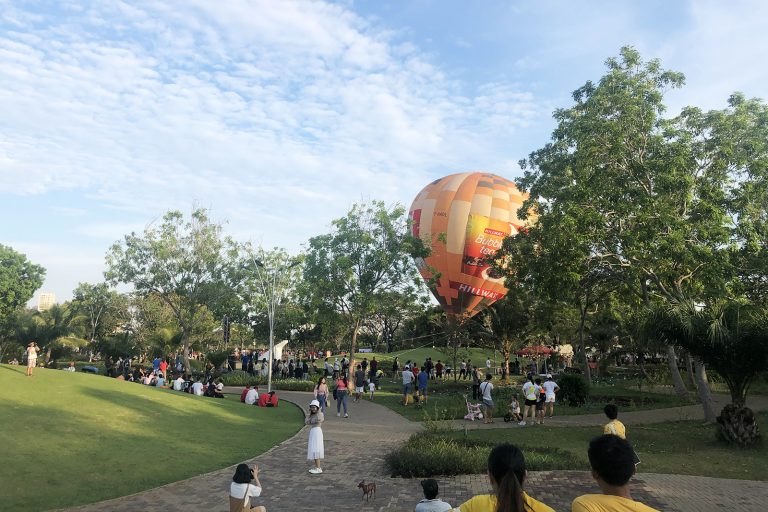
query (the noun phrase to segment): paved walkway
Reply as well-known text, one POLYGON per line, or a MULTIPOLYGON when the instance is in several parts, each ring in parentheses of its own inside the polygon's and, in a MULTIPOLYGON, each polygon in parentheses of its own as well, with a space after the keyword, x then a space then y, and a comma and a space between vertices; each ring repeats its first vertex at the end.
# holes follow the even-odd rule
MULTIPOLYGON (((260 465, 264 495, 256 502, 266 506, 270 512, 297 511, 411 511, 422 495, 418 479, 389 478, 383 463, 383 456, 420 428, 420 424, 408 421, 385 407, 366 401, 350 405, 350 419, 339 418, 329 411, 323 426, 326 456, 323 475, 312 475, 307 472, 306 447, 307 428, 269 451, 246 462, 260 465), (368 502, 363 501, 356 484, 363 479, 376 482, 378 489, 377 498, 368 502)), ((642 474, 633 479, 633 496, 657 509, 673 512, 704 512, 717 511, 764 512, 768 501, 768 483, 670 475, 642 474)), ((114 511, 169 512, 228 511, 228 487, 234 470, 233 466, 218 471, 129 496, 72 509, 83 512, 114 511)), ((588 472, 580 471, 531 472, 526 487, 529 493, 561 512, 568 512, 573 498, 583 493, 599 492, 588 472)), ((476 494, 490 492, 486 475, 464 475, 459 477, 439 478, 442 498, 455 506, 476 494)), ((280 392, 281 398, 305 407, 310 399, 310 393, 280 392)), ((583 417, 565 417, 589 421, 583 417)))
MULTIPOLYGON (((703 410, 700 404, 641 411, 620 412, 619 419, 627 425, 635 425, 661 423, 671 421, 694 420, 704 420, 703 410)), ((596 414, 557 416, 545 419, 545 425, 558 427, 581 426, 602 426, 607 422, 604 413, 596 414)), ((460 429, 499 428, 524 428, 503 422, 503 418, 495 418, 493 424, 485 425, 481 421, 469 422, 465 420, 449 420, 454 427, 460 429)), ((768 396, 751 396, 747 405, 755 411, 768 410, 768 396)), ((714 408, 717 413, 730 401, 730 396, 722 394, 712 394, 714 408)), ((557 406, 555 412, 557 415, 557 406)))

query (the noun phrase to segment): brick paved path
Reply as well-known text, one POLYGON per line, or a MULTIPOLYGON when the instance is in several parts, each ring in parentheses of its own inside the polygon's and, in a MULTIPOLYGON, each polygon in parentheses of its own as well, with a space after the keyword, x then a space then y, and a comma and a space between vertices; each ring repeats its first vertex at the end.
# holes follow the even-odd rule
MULTIPOLYGON (((246 462, 260 464, 264 495, 255 502, 265 505, 270 512, 307 511, 411 511, 421 496, 420 481, 388 477, 383 464, 383 455, 422 427, 417 423, 408 421, 385 407, 365 401, 350 405, 350 419, 337 418, 330 410, 323 425, 326 457, 322 476, 307 473, 310 464, 306 460, 306 429, 267 452, 246 462), (369 502, 361 501, 357 483, 362 479, 376 481, 378 488, 377 498, 369 502)), ((669 512, 703 512, 718 511, 763 512, 768 509, 768 483, 670 475, 642 474, 633 479, 633 496, 651 506, 669 512)), ((84 512, 114 511, 169 512, 228 511, 228 487, 233 471, 232 467, 122 498, 71 509, 84 512)), ((573 498, 586 492, 600 492, 587 472, 577 471, 531 472, 526 487, 530 494, 561 512, 568 512, 573 498)), ((490 492, 486 475, 464 475, 439 479, 443 499, 456 506, 475 494, 490 492)), ((280 392, 281 398, 305 406, 310 400, 310 393, 280 392)))

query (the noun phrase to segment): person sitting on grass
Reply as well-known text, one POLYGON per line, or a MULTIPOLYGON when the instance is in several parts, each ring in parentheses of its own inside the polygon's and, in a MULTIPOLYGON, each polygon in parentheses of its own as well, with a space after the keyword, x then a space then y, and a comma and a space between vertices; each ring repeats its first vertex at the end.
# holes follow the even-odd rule
POLYGON ((421 481, 424 497, 415 507, 415 512, 447 512, 453 509, 449 504, 442 500, 437 498, 439 487, 437 481, 433 479, 426 479, 421 481))
POLYGON ((224 386, 222 380, 218 378, 215 382, 214 392, 213 396, 215 397, 213 398, 224 398, 224 395, 223 390, 224 386))
POLYGON ((614 434, 605 434, 592 439, 589 445, 588 452, 592 476, 602 490, 602 494, 587 494, 577 497, 572 503, 571 512, 658 512, 659 511, 632 499, 630 492, 629 481, 635 473, 634 451, 628 441, 614 434))
POLYGON ((453 511, 466 512, 555 512, 552 508, 530 497, 522 490, 526 477, 525 459, 520 449, 513 445, 506 443, 495 446, 491 451, 488 458, 487 471, 494 494, 476 495, 453 511))
POLYGON ((165 387, 165 380, 163 377, 162 373, 161 373, 156 376, 156 377, 154 385, 157 387, 165 387))
POLYGON ((198 378, 195 378, 194 382, 190 388, 191 389, 193 394, 197 396, 203 396, 204 394, 204 387, 202 383, 198 378))
POLYGON ((182 391, 184 387, 184 379, 181 374, 177 374, 177 376, 175 380, 174 378, 173 385, 173 390, 178 391, 182 391))
POLYGON ((252 388, 248 389, 243 402, 247 405, 255 405, 259 398, 259 391, 257 385, 252 388))
POLYGON ((251 498, 255 498, 261 496, 262 488, 258 477, 259 473, 258 465, 251 468, 246 464, 239 464, 236 469, 230 488, 230 512, 240 512, 245 511, 266 512, 265 506, 251 506, 251 498))

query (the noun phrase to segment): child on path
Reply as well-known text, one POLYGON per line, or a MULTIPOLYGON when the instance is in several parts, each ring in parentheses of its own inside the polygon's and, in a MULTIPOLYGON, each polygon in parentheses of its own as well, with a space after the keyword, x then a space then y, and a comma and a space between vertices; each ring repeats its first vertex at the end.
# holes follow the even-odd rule
POLYGON ((320 409, 320 404, 318 400, 311 400, 309 407, 309 414, 304 423, 311 426, 309 433, 307 459, 314 461, 314 467, 309 469, 309 473, 314 474, 319 474, 323 472, 320 466, 320 460, 324 458, 324 440, 321 425, 324 420, 324 416, 320 409))
MULTIPOLYGON (((607 404, 604 409, 604 412, 611 421, 604 426, 604 434, 608 434, 615 435, 626 440, 626 428, 624 424, 617 419, 618 413, 618 407, 614 404, 607 404)), ((633 456, 634 464, 639 464, 640 460, 636 453, 633 449, 633 456)))
POLYGON ((511 420, 518 422, 522 420, 521 409, 517 397, 517 395, 513 395, 510 402, 509 406, 510 408, 511 420))
POLYGON ((368 385, 369 397, 372 402, 374 398, 374 394, 376 387, 375 383, 374 381, 369 379, 368 381, 368 385))

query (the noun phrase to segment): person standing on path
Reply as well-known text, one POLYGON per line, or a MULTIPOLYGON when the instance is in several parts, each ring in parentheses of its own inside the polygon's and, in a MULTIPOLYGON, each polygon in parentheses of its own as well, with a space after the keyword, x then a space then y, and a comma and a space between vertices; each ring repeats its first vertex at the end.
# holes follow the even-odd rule
POLYGON ((526 423, 526 418, 530 409, 531 415, 531 421, 533 424, 535 417, 535 408, 538 396, 540 391, 533 381, 533 375, 529 374, 529 378, 522 388, 523 395, 525 398, 525 404, 523 412, 523 418, 518 424, 525 427, 526 423))
POLYGON ((587 494, 577 497, 572 503, 571 512, 660 512, 631 498, 629 481, 635 473, 634 451, 630 443, 616 435, 608 434, 593 438, 589 445, 588 452, 592 476, 602 490, 602 494, 587 494))
POLYGON ((361 364, 357 364, 356 370, 354 374, 355 392, 355 397, 354 402, 358 402, 361 398, 365 391, 366 379, 365 370, 363 369, 361 364))
POLYGON ((336 387, 337 413, 337 417, 341 416, 341 409, 343 404, 344 414, 344 418, 348 418, 347 402, 348 390, 348 382, 346 377, 341 377, 336 380, 336 387))
POLYGON ((324 458, 324 441, 321 426, 324 420, 324 415, 320 410, 320 404, 318 400, 311 400, 309 407, 309 414, 304 423, 311 426, 309 433, 307 459, 314 461, 314 467, 309 469, 309 473, 316 474, 323 473, 320 464, 320 460, 324 458))
POLYGON ((406 406, 408 405, 408 396, 410 395, 414 378, 414 374, 410 370, 409 366, 407 364, 402 372, 403 392, 403 405, 406 406))
MULTIPOLYGON (((552 418, 554 414, 554 407, 556 399, 556 394, 560 389, 557 384, 552 378, 552 374, 547 374, 546 377, 547 381, 543 383, 542 387, 544 388, 546 395, 545 401, 546 407, 549 411, 549 418, 552 418)), ((546 415, 546 408, 543 414, 546 415)))
POLYGON ((494 403, 492 397, 493 384, 490 382, 492 378, 492 374, 490 372, 486 374, 486 380, 480 384, 480 389, 482 396, 482 401, 484 409, 484 423, 487 424, 494 423, 493 418, 494 403))
POLYGON ((462 360, 460 364, 460 369, 458 378, 461 379, 465 379, 467 375, 467 368, 466 361, 462 360))
POLYGON ((318 401, 320 405, 320 409, 323 414, 326 412, 326 408, 328 400, 329 390, 326 382, 326 378, 323 374, 319 379, 314 389, 314 398, 318 401))
POLYGON ((30 342, 25 352, 27 360, 27 365, 26 376, 33 376, 33 369, 35 368, 39 350, 39 348, 34 340, 33 342, 30 342))
POLYGON ((375 381, 377 372, 378 370, 378 363, 375 357, 375 356, 371 359, 370 365, 369 376, 370 380, 375 381))

